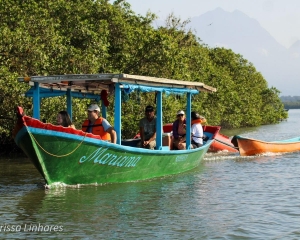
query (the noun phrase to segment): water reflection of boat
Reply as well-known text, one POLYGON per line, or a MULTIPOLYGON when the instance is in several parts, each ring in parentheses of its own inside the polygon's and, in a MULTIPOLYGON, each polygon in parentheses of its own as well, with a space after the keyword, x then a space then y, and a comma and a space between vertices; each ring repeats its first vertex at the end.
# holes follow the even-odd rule
POLYGON ((248 156, 261 154, 268 153, 279 153, 292 152, 299 151, 300 149, 300 137, 293 138, 284 140, 268 142, 250 138, 243 137, 241 136, 235 135, 232 140, 232 143, 239 149, 240 155, 244 156, 248 156))
POLYGON ((16 214, 16 218, 13 220, 20 222, 24 225, 24 222, 31 222, 33 223, 38 222, 36 216, 41 208, 43 204, 44 199, 46 195, 46 193, 43 186, 41 186, 37 188, 37 186, 34 186, 35 188, 28 191, 22 196, 19 196, 18 200, 17 209, 20 209, 19 210, 16 214))
MULTIPOLYGON (((162 139, 162 96, 163 92, 175 94, 187 94, 187 114, 191 115, 191 106, 192 94, 197 94, 201 91, 213 92, 217 90, 201 83, 123 74, 95 74, 93 75, 70 75, 48 76, 37 76, 18 79, 22 82, 27 82, 33 87, 27 92, 27 96, 32 96, 34 105, 33 118, 25 116, 21 107, 17 108, 18 119, 14 133, 15 142, 28 156, 44 178, 47 184, 59 183, 72 184, 87 184, 121 182, 141 180, 180 173, 197 167, 213 141, 211 136, 201 148, 173 151, 167 146, 163 146, 162 139), (72 97, 88 98, 100 100, 101 91, 111 91, 114 89, 115 102, 114 111, 114 126, 118 135, 117 145, 101 140, 99 136, 88 134, 82 131, 49 124, 39 121, 40 105, 40 98, 67 95, 67 110, 72 117, 72 97), (157 145, 156 150, 151 150, 127 146, 125 141, 121 141, 121 92, 127 94, 135 90, 147 92, 155 91, 157 95, 157 123, 157 145)), ((187 134, 191 134, 190 119, 187 119, 187 134)), ((102 103, 102 115, 106 116, 106 107, 102 103)), ((191 140, 187 138, 187 146, 191 145, 191 140)))

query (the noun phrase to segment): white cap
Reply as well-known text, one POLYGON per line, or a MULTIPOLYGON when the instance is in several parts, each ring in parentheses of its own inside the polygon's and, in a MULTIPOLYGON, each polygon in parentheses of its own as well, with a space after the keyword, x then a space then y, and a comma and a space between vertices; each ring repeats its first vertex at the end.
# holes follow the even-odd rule
POLYGON ((177 115, 181 114, 185 115, 184 111, 183 110, 179 110, 177 113, 177 115))
POLYGON ((100 109, 98 105, 96 104, 92 104, 88 107, 88 111, 95 111, 95 110, 99 112, 100 112, 100 109))

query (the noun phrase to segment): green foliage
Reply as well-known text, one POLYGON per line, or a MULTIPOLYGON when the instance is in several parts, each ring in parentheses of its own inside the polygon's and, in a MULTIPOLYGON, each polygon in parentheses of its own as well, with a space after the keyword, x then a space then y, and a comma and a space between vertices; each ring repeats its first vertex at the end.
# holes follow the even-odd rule
MULTIPOLYGON (((222 48, 209 48, 201 43, 191 30, 186 30, 187 21, 182 21, 171 14, 166 20, 166 25, 157 29, 152 27, 152 23, 156 16, 150 12, 145 16, 136 15, 130 8, 129 4, 123 0, 116 1, 111 5, 108 0, 85 0, 79 1, 51 0, 45 1, 35 0, 21 1, 1 0, 0 5, 0 29, 1 33, 0 42, 0 96, 1 102, 0 115, 4 116, 13 117, 13 106, 18 105, 23 106, 28 116, 32 114, 32 100, 22 96, 29 89, 28 85, 16 82, 18 76, 91 73, 104 72, 119 72, 201 82, 217 88, 217 93, 211 94, 205 92, 193 97, 193 103, 192 108, 207 118, 209 124, 232 128, 252 126, 277 122, 287 116, 282 104, 278 96, 279 92, 276 88, 268 89, 266 80, 256 70, 254 66, 241 56, 229 50, 222 48)), ((138 130, 138 120, 144 116, 144 107, 149 104, 156 107, 154 94, 131 93, 127 102, 122 102, 122 137, 127 138, 134 136, 138 130)), ((174 122, 177 110, 186 108, 185 96, 163 95, 163 123, 174 122)), ((57 112, 66 108, 64 97, 41 99, 41 118, 55 124, 57 112)), ((86 108, 90 101, 74 99, 73 106, 73 120, 77 128, 81 128, 81 124, 86 117, 86 108)), ((113 96, 109 96, 108 119, 112 124, 114 120, 113 112, 114 104, 113 96)), ((0 125, 0 132, 8 135, 13 126, 13 121, 7 121, 6 125, 0 125)))
POLYGON ((0 132, 3 133, 10 137, 10 133, 13 128, 15 122, 8 120, 5 122, 6 119, 14 118, 14 107, 19 103, 24 106, 30 109, 32 105, 31 100, 22 96, 27 89, 28 91, 28 86, 20 84, 16 81, 17 77, 16 73, 9 72, 8 68, 2 65, 0 68, 0 102, 1 100, 0 108, 0 116, 3 117, 2 123, 0 126, 0 132))

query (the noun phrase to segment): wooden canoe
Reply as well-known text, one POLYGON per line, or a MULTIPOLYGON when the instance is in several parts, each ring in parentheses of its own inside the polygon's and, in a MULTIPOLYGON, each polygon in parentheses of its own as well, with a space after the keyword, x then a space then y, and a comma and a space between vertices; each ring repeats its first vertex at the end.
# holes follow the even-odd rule
POLYGON ((284 140, 276 141, 272 141, 268 142, 260 140, 249 138, 243 137, 237 135, 233 137, 232 142, 239 150, 241 156, 247 156, 264 154, 269 153, 278 153, 295 152, 300 150, 300 138, 298 137, 284 140))

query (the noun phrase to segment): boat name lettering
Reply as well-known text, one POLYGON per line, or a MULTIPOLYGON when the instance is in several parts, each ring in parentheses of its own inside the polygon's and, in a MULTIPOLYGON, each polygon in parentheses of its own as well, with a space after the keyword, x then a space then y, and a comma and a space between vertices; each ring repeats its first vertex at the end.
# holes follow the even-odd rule
POLYGON ((175 161, 178 162, 185 161, 188 157, 188 155, 180 155, 178 156, 177 156, 175 161))
POLYGON ((102 164, 106 164, 111 166, 126 167, 135 167, 137 163, 141 160, 141 156, 131 156, 117 155, 113 153, 111 153, 105 152, 109 149, 100 147, 91 154, 88 156, 83 156, 79 159, 79 163, 83 163, 88 161, 92 161, 95 163, 102 164))

